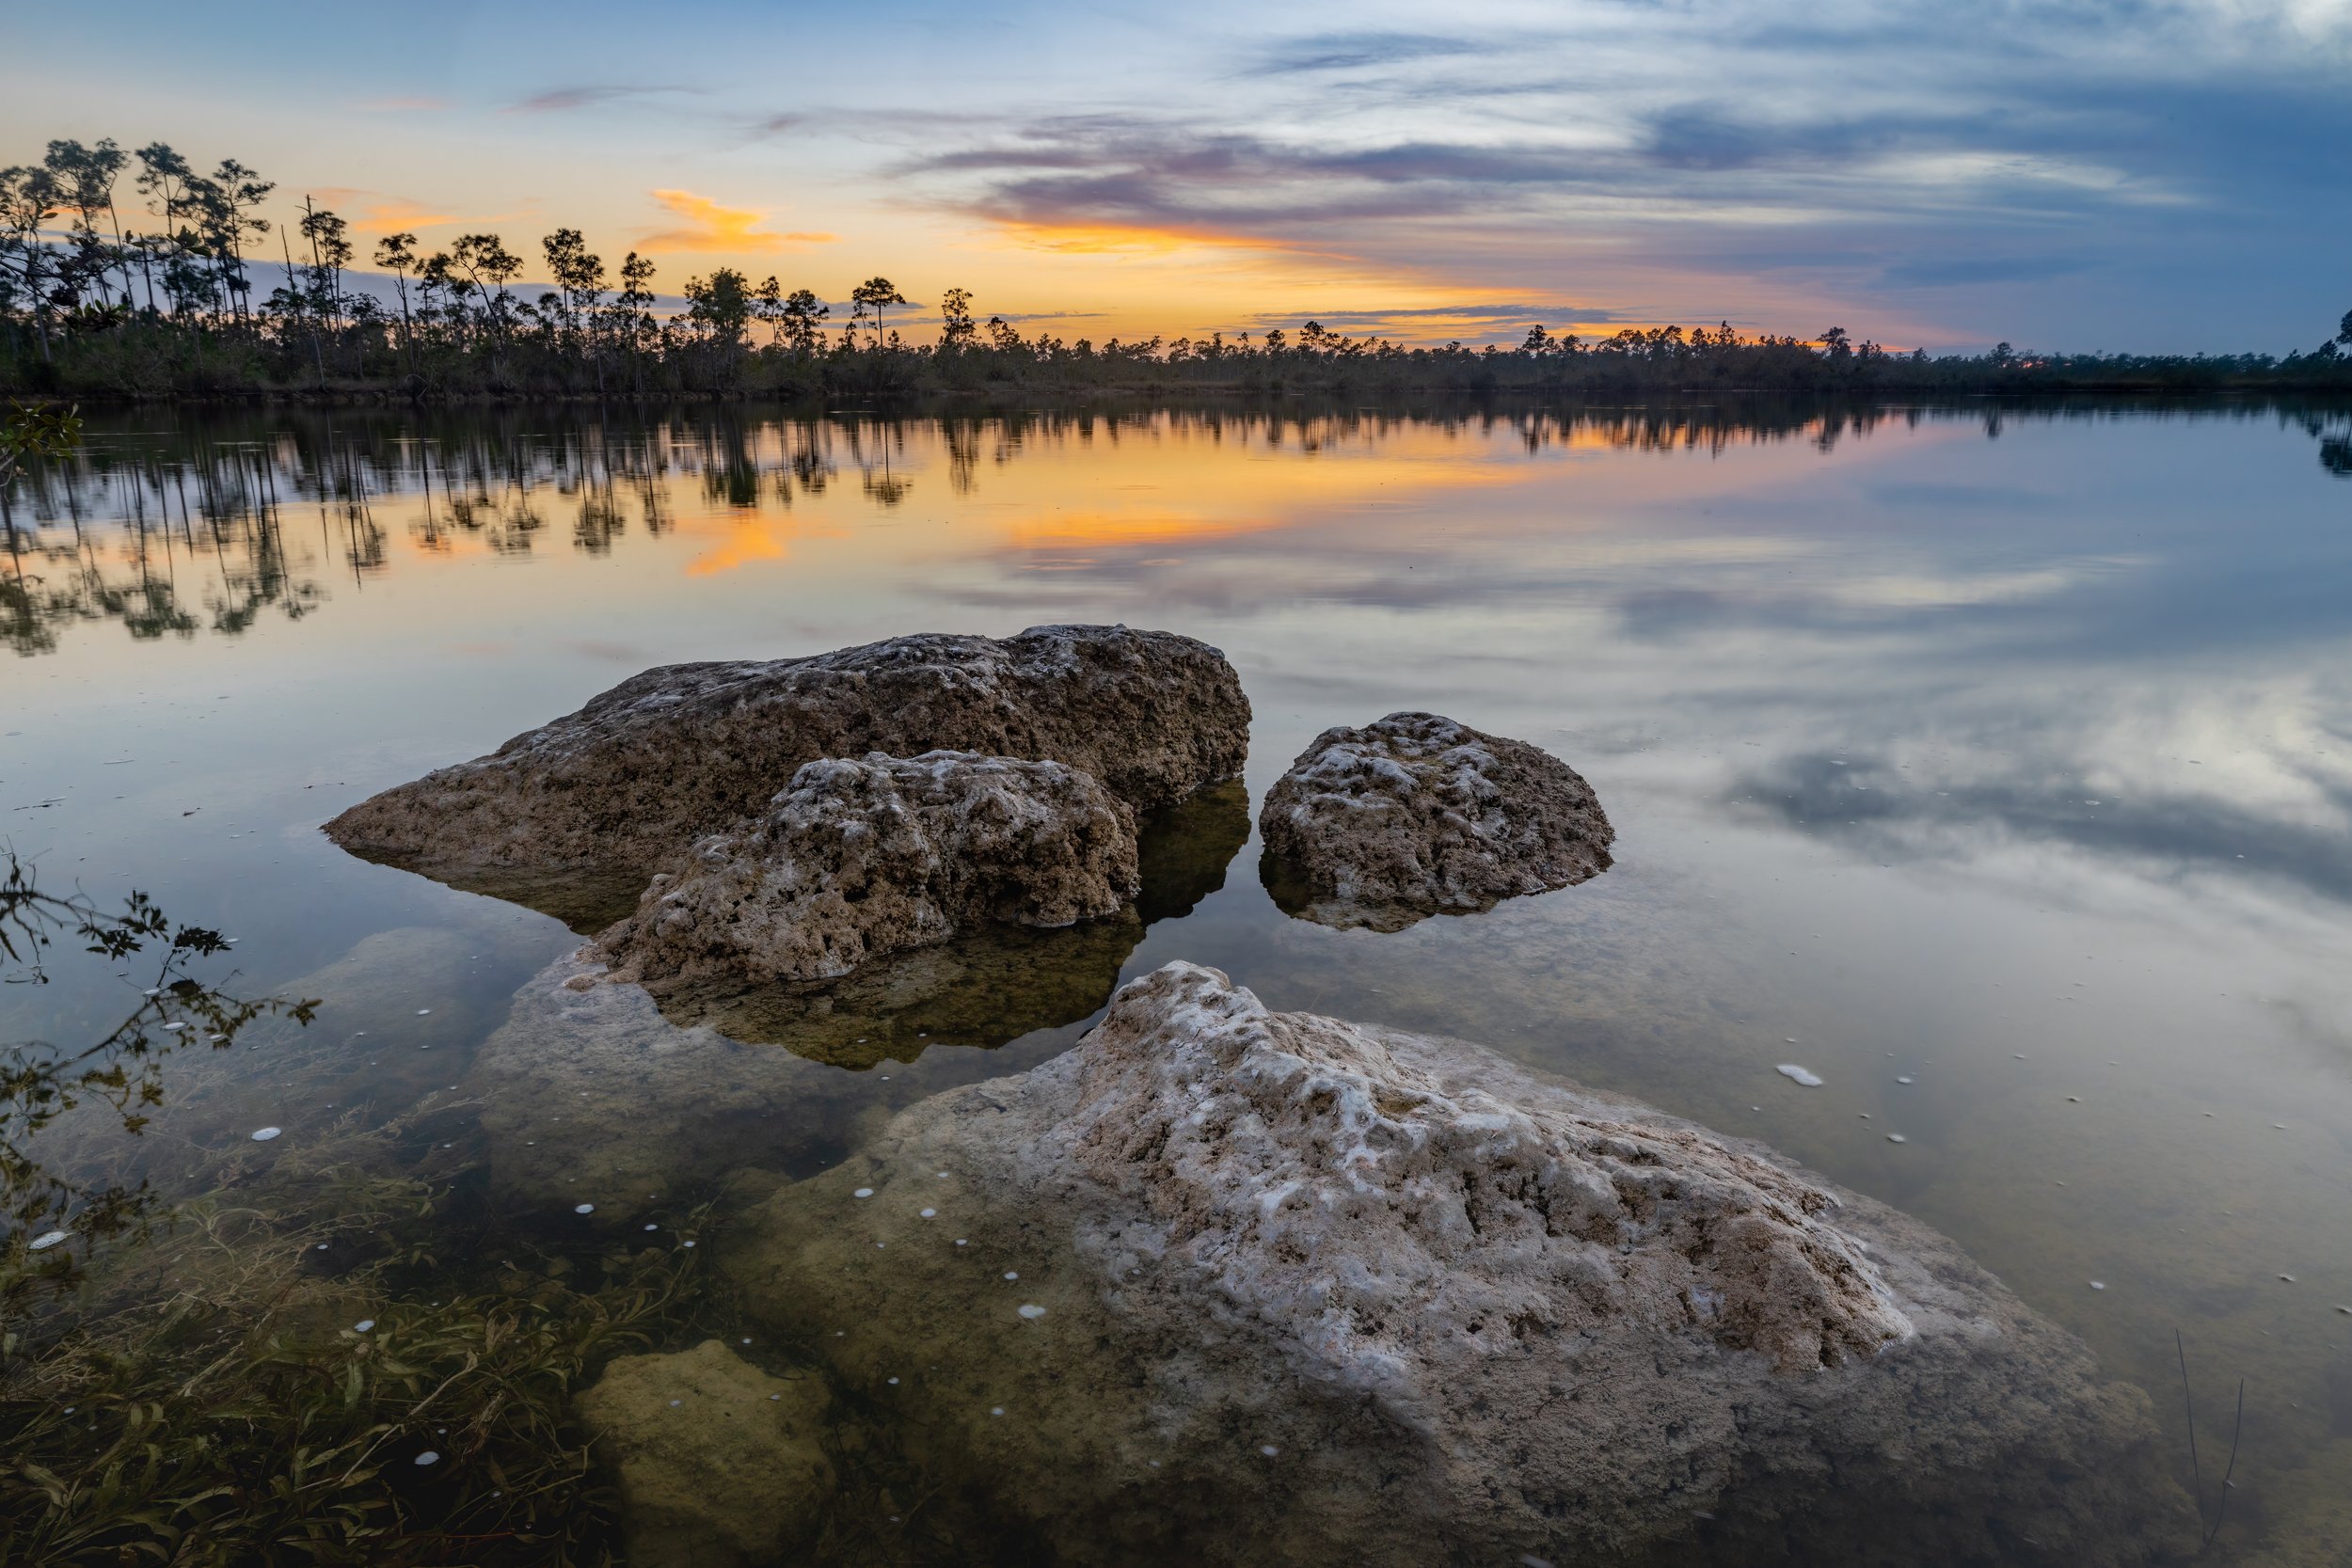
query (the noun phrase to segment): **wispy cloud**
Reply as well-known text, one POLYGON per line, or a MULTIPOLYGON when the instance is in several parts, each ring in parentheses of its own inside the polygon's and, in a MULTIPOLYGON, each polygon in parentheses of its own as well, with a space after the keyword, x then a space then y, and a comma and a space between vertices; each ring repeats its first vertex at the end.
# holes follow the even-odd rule
POLYGON ((730 254, 771 253, 803 245, 834 242, 836 235, 821 231, 773 232, 760 228, 769 215, 760 210, 730 208, 689 191, 672 189, 652 191, 652 198, 677 221, 675 227, 644 230, 639 241, 642 249, 660 252, 711 252, 730 254))
POLYGON ((1306 36, 1278 43, 1251 71, 1252 74, 1269 75, 1338 71, 1393 65, 1482 53, 1487 47, 1463 39, 1399 32, 1343 32, 1306 36))
POLYGON ((509 104, 506 112, 524 114, 554 113, 596 107, 625 101, 660 95, 691 92, 691 88, 671 85, 579 84, 548 89, 509 104))

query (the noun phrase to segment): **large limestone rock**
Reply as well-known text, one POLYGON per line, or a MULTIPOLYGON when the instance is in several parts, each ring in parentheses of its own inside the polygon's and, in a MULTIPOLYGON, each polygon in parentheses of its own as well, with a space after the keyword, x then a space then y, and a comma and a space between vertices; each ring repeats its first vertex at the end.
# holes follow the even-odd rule
POLYGON ((769 1568, 809 1532, 833 1486, 834 1469, 819 1443, 827 1394, 820 1380, 771 1377, 715 1338, 679 1354, 620 1356, 577 1402, 578 1414, 594 1436, 596 1455, 616 1482, 630 1568, 769 1568))
POLYGON ((1609 868, 1613 832, 1592 789, 1576 771, 1534 745, 1480 732, 1431 713, 1399 712, 1360 728, 1336 727, 1321 734, 1268 792, 1260 816, 1268 887, 1287 911, 1327 925, 1396 930, 1432 913, 1481 911, 1506 897, 1545 892, 1584 881, 1609 868))
POLYGON ((495 752, 381 793, 337 816, 326 830, 344 848, 460 882, 488 875, 501 891, 534 884, 511 874, 624 868, 643 879, 677 863, 699 837, 733 829, 760 811, 808 761, 883 752, 899 757, 943 748, 1064 763, 1093 775, 1137 812, 1171 804, 1241 769, 1251 712, 1232 668, 1216 649, 1184 636, 1110 626, 1042 626, 1005 640, 926 633, 797 659, 675 665, 647 671, 594 699, 580 711, 512 739, 495 752))
POLYGON ((772 1195, 731 1230, 723 1260, 747 1300, 832 1351, 840 1382, 898 1402, 923 1462, 985 1495, 1069 1561, 1292 1564, 1553 1561, 2144 1562, 2194 1537, 2185 1499, 2161 1476, 2146 1397, 2095 1381, 2090 1354, 1927 1227, 1793 1166, 1769 1150, 1527 1072, 1480 1047, 1303 1015, 1275 1015, 1217 972, 1178 962, 1132 983, 1080 1047, 1027 1073, 942 1095, 898 1114, 861 1158, 772 1195))
POLYGON ((739 974, 755 980, 809 980, 844 975, 876 956, 939 942, 985 921, 1052 928, 1118 913, 1140 889, 1134 813, 1092 777, 1064 764, 938 751, 901 760, 876 752, 862 760, 822 759, 804 765, 752 829, 701 839, 682 872, 656 876, 635 916, 604 935, 597 947, 627 979, 739 974))

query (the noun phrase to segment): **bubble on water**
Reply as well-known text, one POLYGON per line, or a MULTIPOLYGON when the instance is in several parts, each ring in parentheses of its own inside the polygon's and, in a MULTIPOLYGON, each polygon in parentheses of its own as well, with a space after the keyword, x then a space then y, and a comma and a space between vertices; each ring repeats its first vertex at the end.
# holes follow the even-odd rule
POLYGON ((1895 1081, 1899 1085, 1912 1085, 1915 1081, 1911 1076, 1905 1075, 1899 1075, 1895 1081))
POLYGON ((1905 1135, 1899 1133, 1887 1133, 1887 1142, 1898 1144, 1902 1144, 1907 1142, 1905 1135))
POLYGON ((1019 1277, 1018 1272, 1012 1272, 1009 1271, 1003 1275, 1003 1278, 1008 1281, 1016 1281, 1019 1277))
POLYGON ((781 1395, 772 1393, 768 1396, 768 1400, 772 1402, 780 1402, 781 1395))
POLYGON ((863 1199, 874 1196, 874 1189, 867 1187, 863 1187, 853 1190, 853 1197, 863 1199))
POLYGON ((990 1415, 996 1417, 1002 1417, 1005 1413, 1004 1407, 1000 1406, 991 1408, 990 1415))
POLYGON ((967 1239, 961 1238, 955 1239, 954 1244, 960 1247, 964 1246, 968 1244, 967 1239))
POLYGON ((60 1229, 48 1232, 33 1240, 29 1244, 29 1250, 40 1251, 55 1246, 70 1239, 71 1232, 60 1229))
POLYGON ((669 1402, 670 1408, 677 1408, 682 1406, 683 1400, 674 1399, 669 1402))
POLYGON ((167 1032, 178 1032, 185 1029, 185 1022, 174 1022, 163 1025, 164 1030, 167 1032))
POLYGON ((657 1230, 659 1227, 655 1224, 649 1223, 643 1227, 643 1229, 647 1232, 651 1232, 657 1230))
POLYGON ((1279 1449, 1274 1444, 1260 1445, 1259 1452, 1263 1456, 1270 1458, 1279 1456, 1279 1449))
POLYGON ((428 1449, 417 1455, 413 1463, 420 1466, 427 1466, 437 1463, 441 1457, 437 1451, 428 1449))
POLYGON ((696 1246, 697 1243, 693 1240, 690 1239, 684 1241, 681 1244, 686 1248, 691 1249, 696 1246))
POLYGON ((371 1331, 376 1323, 374 1319, 363 1319, 355 1323, 354 1331, 359 1333, 366 1333, 371 1331))
POLYGON ((919 1217, 929 1218, 936 1216, 936 1210, 931 1208, 925 1208, 919 1211, 919 1217))
POLYGON ((2089 1282, 2090 1290, 2103 1291, 2106 1287, 2104 1281, 2092 1280, 2089 1282))
POLYGON ((2296 1276, 2286 1274, 2280 1274, 2277 1277, 2282 1282, 2292 1283, 2296 1282, 2296 1276))
POLYGON ((574 1213, 584 1215, 594 1212, 595 1205, 588 1203, 583 1203, 575 1206, 574 1213))
POLYGON ((416 1016, 421 1017, 430 1015, 431 1008, 421 1008, 417 1009, 416 1016))
POLYGON ((274 1126, 270 1126, 257 1130, 250 1134, 251 1141, 262 1142, 274 1140, 281 1135, 281 1129, 274 1126))
POLYGON ((1798 1064, 1781 1064, 1776 1066, 1775 1071, 1803 1086, 1820 1086, 1824 1081, 1820 1075, 1798 1064))
POLYGON ((899 1382, 899 1378, 893 1376, 885 1380, 888 1386, 897 1386, 899 1382))
POLYGON ((1041 1306, 1034 1304, 1024 1304, 1017 1308, 1018 1315, 1025 1320, 1034 1321, 1046 1315, 1046 1309, 1041 1306))

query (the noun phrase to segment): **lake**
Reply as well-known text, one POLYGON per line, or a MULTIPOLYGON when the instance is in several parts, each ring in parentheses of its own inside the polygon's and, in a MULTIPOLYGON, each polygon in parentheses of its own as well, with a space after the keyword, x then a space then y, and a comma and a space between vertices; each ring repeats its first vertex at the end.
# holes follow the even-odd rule
MULTIPOLYGON (((88 1305, 161 1294, 242 1246, 315 1253, 268 1277, 335 1323, 532 1290, 675 1291, 642 1331, 660 1349, 743 1328, 742 1304, 683 1262, 677 1241, 722 1234, 748 1170, 771 1185, 838 1163, 895 1107, 1066 1051, 1120 981, 1180 958, 1222 968, 1269 1004, 1484 1041, 1525 1063, 1772 1146, 1942 1230, 2151 1398, 2188 1486, 2187 1365, 2208 1509, 2244 1410, 2216 1560, 2316 1565, 2352 1560, 2352 477, 2340 470, 2352 414, 2324 406, 1978 404, 1921 408, 1193 409, 912 418, 724 407, 600 420, 588 410, 100 413, 82 459, 32 473, 8 497, 0 835, 48 889, 115 909, 132 893, 237 942, 193 971, 235 996, 317 999, 310 1022, 260 1016, 209 1053, 150 1036, 148 1104, 117 1108, 99 1086, 42 1128, 11 1112, 11 1262, 29 1269, 24 1229, 137 1184, 201 1220, 75 1241, 88 1305), (692 1087, 591 1094, 552 1132, 548 1079, 483 1055, 518 989, 629 902, 628 889, 455 889, 342 854, 318 825, 370 794, 501 744, 650 665, 809 654, 920 629, 1004 634, 1049 622, 1116 622, 1190 634, 1226 651, 1256 710, 1245 788, 1153 830, 1141 917, 1099 940, 994 947, 953 978, 828 1023, 801 1007, 717 1009, 692 1087), (1421 708, 1552 751, 1591 781, 1617 831, 1615 867, 1586 885, 1385 935, 1288 919, 1261 882, 1250 806, 1321 730, 1421 708), (662 1244, 625 1258, 572 1225, 564 1198, 624 1200, 662 1244)), ((884 1431, 843 1466, 822 1555, 842 1561, 987 1560, 999 1545, 925 1519, 884 1431)), ((40 984, 0 991, 0 1036, 52 1062, 117 1028, 155 981, 60 941, 40 984)), ((0 1387, 53 1464, 122 1434, 56 1415, 71 1395, 0 1387)), ((542 1560, 487 1528, 464 1561, 542 1560)), ((505 1487, 451 1479, 478 1515, 497 1515, 505 1487)), ((806 1376, 806 1346, 747 1351, 806 1376)))

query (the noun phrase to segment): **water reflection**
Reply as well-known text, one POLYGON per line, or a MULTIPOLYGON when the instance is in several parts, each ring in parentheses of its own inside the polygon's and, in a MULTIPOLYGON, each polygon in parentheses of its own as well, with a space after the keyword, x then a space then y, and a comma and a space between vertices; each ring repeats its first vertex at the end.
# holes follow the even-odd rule
POLYGON ((60 942, 151 981, 103 1036, 89 1042, 0 1041, 0 1219, 7 1227, 0 1251, 0 1325, 12 1340, 36 1293, 62 1293, 80 1284, 79 1261, 95 1245, 123 1238, 143 1239, 158 1213, 159 1195, 147 1179, 114 1180, 38 1158, 33 1140, 52 1124, 84 1107, 100 1108, 128 1135, 142 1133, 166 1100, 166 1062, 178 1051, 230 1051, 246 1026, 269 1018, 307 1026, 317 1003, 289 998, 241 999, 197 973, 203 960, 230 953, 232 943, 215 929, 173 922, 145 895, 133 893, 119 910, 106 910, 78 891, 44 891, 33 867, 9 851, 0 890, 0 983, 39 986, 50 983, 50 954, 60 942))
MULTIPOLYGON (((1421 406, 1045 410, 915 420, 711 408, 606 417, 586 410, 164 414, 164 429, 136 429, 100 418, 79 457, 33 468, 0 506, 10 558, 0 584, 0 626, 18 654, 55 653, 63 628, 81 622, 117 621, 136 640, 242 635, 270 613, 296 620, 326 602, 335 575, 359 582, 392 566, 395 529, 423 559, 469 546, 519 560, 565 545, 585 557, 610 557, 633 531, 654 540, 675 529, 679 483, 715 510, 755 516, 826 498, 841 471, 854 471, 865 502, 895 511, 922 492, 909 441, 936 442, 950 496, 969 499, 986 490, 986 474, 1076 443, 1172 438, 1216 451, 1321 454, 1411 432, 1507 434, 1525 451, 1563 449, 1720 454, 1742 444, 1802 443, 1823 454, 1890 427, 1969 426, 1992 440, 2018 427, 2166 415, 2281 421, 2308 434, 2328 471, 2352 478, 2352 412, 2322 403, 2282 399, 2213 405, 2080 400, 2017 405, 1965 404, 1846 407, 1751 399, 1733 404, 1565 409, 1435 403, 1421 406), (401 520, 379 518, 384 502, 397 500, 401 520)), ((1707 607, 1671 598, 1647 607, 1656 627, 1707 607)))
MULTIPOLYGON (((755 1192, 831 1168, 909 1102, 1063 1051, 1118 975, 1176 958, 1217 964, 1270 1003, 1460 1037, 1774 1147, 1941 1227, 2156 1400, 2187 1484, 2172 1331, 2185 1333, 2203 1416, 2246 1373, 2249 1439, 2216 1560, 2319 1563, 2352 1485, 2352 1432, 2340 1416, 2352 1289, 2352 945, 2344 918, 2352 806, 2347 412, 2290 405, 1364 411, 1292 403, 1274 408, 879 420, 727 408, 605 422, 580 410, 122 417, 87 455, 17 490, 11 636, 28 648, 0 722, 0 831, 114 901, 133 884, 269 957, 251 990, 326 999, 311 1029, 259 1020, 235 1053, 179 1053, 179 1084, 145 1136, 81 1147, 70 1117, 40 1133, 52 1169, 203 1192, 266 1174, 291 1195, 328 1155, 429 1186, 440 1214, 419 1229, 460 1271, 551 1257, 595 1275, 603 1253, 711 1194, 755 1192), (1413 706, 1545 745, 1590 777, 1620 832, 1618 868, 1581 889, 1378 937, 1285 919, 1256 876, 1229 870, 1247 804, 1192 834, 1152 838, 1137 921, 939 950, 844 986, 727 997, 568 989, 569 931, 595 931, 634 906, 637 879, 444 887, 332 851, 316 824, 375 790, 483 752, 654 663, 808 653, 912 628, 1008 633, 1042 621, 1116 619, 1199 635, 1229 652, 1254 703, 1253 791, 1327 725, 1413 706), (49 616, 22 595, 65 587, 79 560, 128 594, 120 610, 49 616), (278 596, 211 631, 223 561, 278 596), (220 1148, 266 1119, 290 1130, 232 1172, 220 1148), (135 613, 195 626, 135 640, 81 623, 135 613), (1801 1090, 1772 1069, 1795 1058, 1827 1081, 1801 1090), (337 1127, 363 1104, 369 1142, 337 1127)), ((119 982, 0 991, 8 1037, 97 1038, 115 1023, 119 982)), ((944 1528, 924 1549, 880 1560, 957 1560, 983 1550, 944 1528)))

